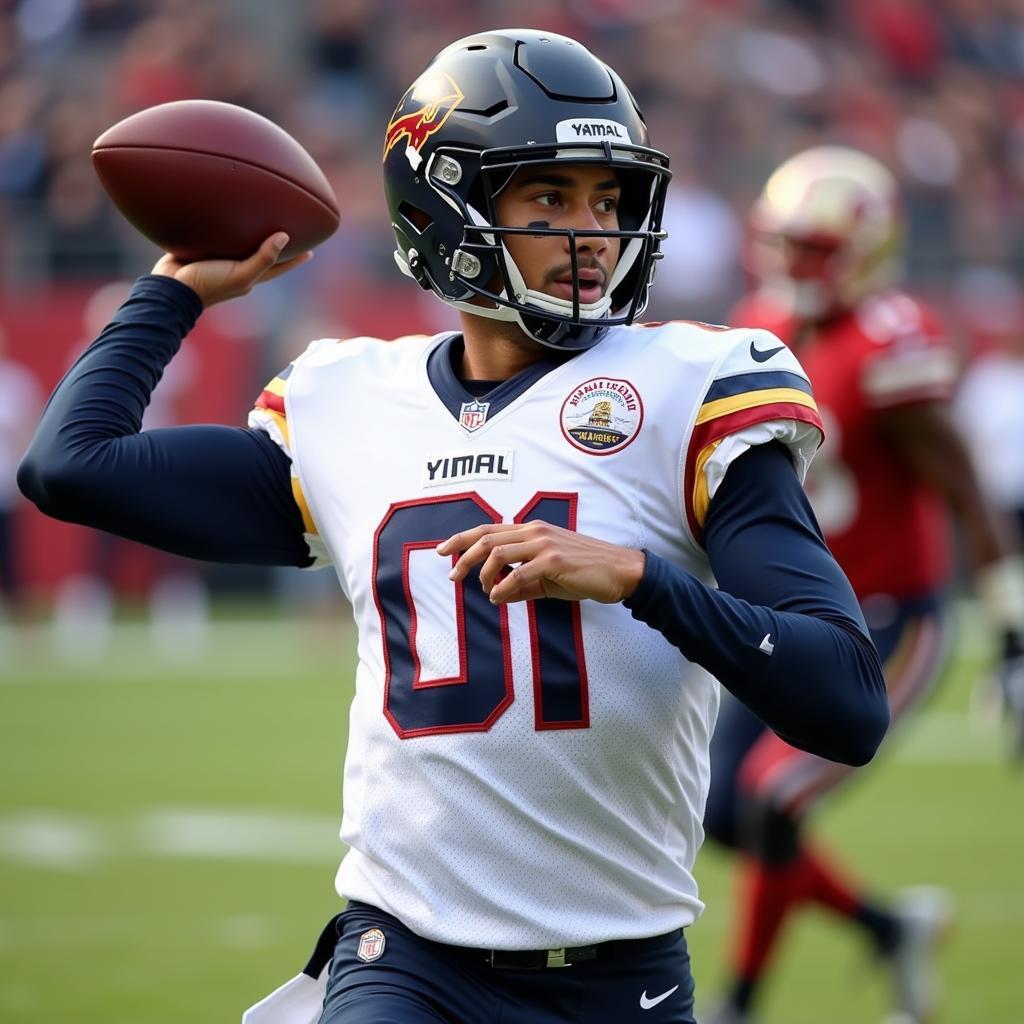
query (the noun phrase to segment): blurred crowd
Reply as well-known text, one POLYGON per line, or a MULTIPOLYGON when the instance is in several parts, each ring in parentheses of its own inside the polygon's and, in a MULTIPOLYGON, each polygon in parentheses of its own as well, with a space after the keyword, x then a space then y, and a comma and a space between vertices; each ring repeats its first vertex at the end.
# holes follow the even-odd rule
POLYGON ((909 286, 939 303, 960 329, 966 357, 1017 337, 1023 330, 1024 215, 1024 6, 1014 0, 567 0, 484 0, 472 6, 458 0, 21 0, 0 0, 0 300, 37 287, 127 279, 148 269, 155 251, 114 211, 90 165, 91 142, 110 125, 145 106, 198 96, 246 105, 285 126, 307 147, 331 179, 342 208, 342 226, 305 272, 271 287, 263 361, 270 370, 322 330, 336 336, 367 328, 355 313, 393 308, 393 290, 429 329, 448 325, 451 311, 401 282, 391 257, 392 243, 380 182, 381 139, 388 117, 406 86, 444 44, 483 27, 521 25, 574 35, 610 62, 632 86, 650 123, 653 144, 670 154, 675 174, 666 216, 669 237, 649 317, 721 320, 743 289, 746 212, 772 168, 799 149, 822 142, 841 142, 872 152, 896 173, 904 187, 908 219, 909 286))
POLYGON ((671 237, 659 287, 661 307, 710 320, 722 316, 742 285, 741 255, 745 212, 770 170, 793 151, 820 141, 843 141, 879 156, 903 180, 908 204, 911 283, 927 291, 955 296, 969 317, 1010 311, 1024 259, 1024 9, 1013 0, 659 0, 484 1, 470 6, 455 0, 178 0, 0 0, 0 274, 7 289, 32 281, 135 274, 144 248, 109 205, 90 166, 90 144, 103 129, 140 108, 176 99, 202 96, 246 105, 280 122, 299 138, 327 170, 343 207, 343 229, 331 245, 323 276, 393 279, 389 233, 379 182, 379 146, 387 118, 408 82, 443 44, 482 27, 517 23, 562 32, 583 40, 622 72, 647 112, 655 144, 670 153, 676 174, 668 222, 671 237))

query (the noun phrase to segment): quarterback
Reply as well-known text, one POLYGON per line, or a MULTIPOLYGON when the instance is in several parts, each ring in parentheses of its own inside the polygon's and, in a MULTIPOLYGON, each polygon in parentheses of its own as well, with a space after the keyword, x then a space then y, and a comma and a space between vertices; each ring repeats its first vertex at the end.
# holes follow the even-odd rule
POLYGON ((638 325, 660 252, 669 161, 650 145, 642 116, 622 79, 574 40, 528 30, 475 34, 444 49, 403 96, 384 134, 383 174, 401 271, 460 311, 461 331, 396 339, 318 339, 265 387, 245 428, 196 426, 138 433, 147 396, 201 311, 285 270, 276 236, 245 262, 160 260, 58 388, 20 471, 21 488, 46 512, 200 558, 300 566, 332 565, 358 623, 358 667, 344 775, 342 838, 348 846, 335 883, 348 906, 329 923, 305 971, 246 1013, 247 1022, 549 1024, 572 1021, 693 1024, 693 989, 684 931, 703 910, 692 872, 709 784, 709 747, 722 684, 795 745, 850 764, 870 760, 889 722, 880 665, 849 584, 824 544, 799 482, 822 435, 806 374, 770 333, 682 323, 638 325))

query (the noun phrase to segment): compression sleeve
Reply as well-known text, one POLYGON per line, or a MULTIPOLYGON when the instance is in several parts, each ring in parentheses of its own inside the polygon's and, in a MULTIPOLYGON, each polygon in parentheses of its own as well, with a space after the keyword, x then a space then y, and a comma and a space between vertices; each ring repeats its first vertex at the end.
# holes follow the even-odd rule
POLYGON ((171 278, 148 275, 137 280, 125 304, 64 377, 50 399, 33 440, 17 472, 21 491, 47 515, 114 533, 180 555, 220 562, 304 566, 312 563, 303 535, 302 516, 292 497, 289 460, 264 432, 217 425, 186 426, 140 432, 144 409, 163 372, 203 309, 193 290, 171 278))
POLYGON ((719 586, 717 590, 649 551, 643 579, 626 603, 634 617, 661 631, 689 660, 702 665, 788 743, 829 759, 859 765, 871 759, 888 727, 889 709, 881 666, 849 583, 825 544, 786 450, 776 442, 753 448, 735 460, 711 503, 705 529, 705 546, 719 586))

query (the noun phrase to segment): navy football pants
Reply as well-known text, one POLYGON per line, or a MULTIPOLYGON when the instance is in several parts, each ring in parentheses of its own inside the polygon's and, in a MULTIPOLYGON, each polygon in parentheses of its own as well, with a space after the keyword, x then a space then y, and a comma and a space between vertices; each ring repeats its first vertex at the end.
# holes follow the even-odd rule
POLYGON ((490 967, 480 952, 432 942, 416 936, 392 916, 376 908, 353 902, 338 920, 338 941, 335 949, 320 1024, 631 1024, 693 1024, 693 983, 683 930, 654 938, 602 944, 599 958, 568 966, 525 970, 490 967), (378 928, 384 935, 384 950, 376 961, 364 962, 357 957, 361 935, 378 928))

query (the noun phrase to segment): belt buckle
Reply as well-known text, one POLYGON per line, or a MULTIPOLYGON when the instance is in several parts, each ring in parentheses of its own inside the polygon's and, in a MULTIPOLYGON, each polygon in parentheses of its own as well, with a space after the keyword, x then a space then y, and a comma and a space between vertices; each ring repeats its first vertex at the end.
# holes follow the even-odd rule
POLYGON ((566 951, 564 947, 557 949, 551 949, 547 951, 547 959, 546 968, 566 967, 570 965, 566 963, 566 951))

